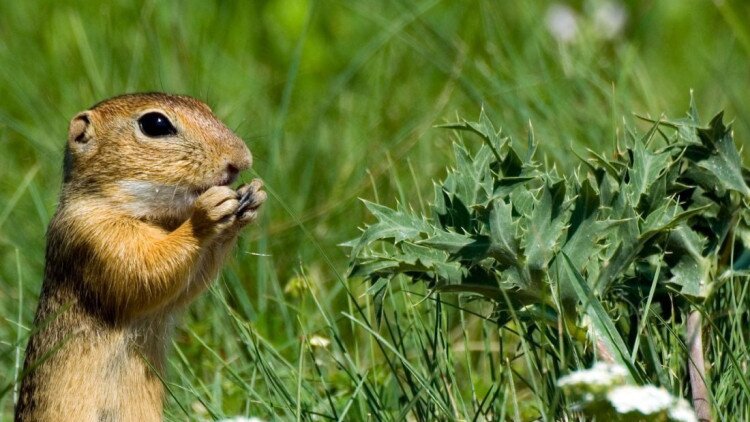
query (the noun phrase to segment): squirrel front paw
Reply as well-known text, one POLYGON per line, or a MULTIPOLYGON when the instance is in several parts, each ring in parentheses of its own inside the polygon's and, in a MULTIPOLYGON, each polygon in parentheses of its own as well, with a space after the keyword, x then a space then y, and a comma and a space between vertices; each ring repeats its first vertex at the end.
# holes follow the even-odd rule
POLYGON ((225 186, 213 186, 197 198, 191 219, 196 234, 200 237, 213 237, 220 234, 233 225, 239 217, 236 216, 239 205, 238 193, 229 187, 225 186))
POLYGON ((239 205, 235 215, 237 219, 235 225, 242 227, 254 221, 257 217, 257 210, 265 201, 267 197, 266 192, 262 190, 263 186, 263 181, 259 179, 255 179, 249 184, 243 185, 238 188, 237 192, 239 199, 239 205))

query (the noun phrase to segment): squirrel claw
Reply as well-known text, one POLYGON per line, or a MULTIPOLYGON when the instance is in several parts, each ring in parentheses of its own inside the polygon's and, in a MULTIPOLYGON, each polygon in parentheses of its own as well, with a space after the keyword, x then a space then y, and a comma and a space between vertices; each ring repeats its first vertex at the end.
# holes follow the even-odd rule
MULTIPOLYGON (((250 184, 242 185, 237 191, 239 198, 239 205, 235 214, 241 220, 248 220, 252 216, 245 216, 250 212, 253 214, 267 198, 266 192, 262 190, 263 182, 259 179, 254 179, 250 184)), ((255 219, 253 215, 251 219, 255 219)))

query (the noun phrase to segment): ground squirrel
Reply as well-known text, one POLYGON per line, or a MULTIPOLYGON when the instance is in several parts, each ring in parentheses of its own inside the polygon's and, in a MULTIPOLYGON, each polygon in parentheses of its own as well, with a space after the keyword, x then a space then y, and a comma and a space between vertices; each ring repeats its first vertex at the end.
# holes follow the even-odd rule
POLYGON ((251 166, 251 155, 244 142, 217 119, 207 105, 190 97, 156 93, 123 95, 102 102, 75 116, 70 124, 64 162, 63 181, 58 210, 48 226, 45 275, 33 332, 28 345, 21 388, 16 410, 16 421, 160 421, 162 416, 163 387, 160 378, 175 312, 191 302, 216 276, 240 229, 255 219, 257 210, 267 197, 258 179, 235 190, 229 187, 239 172, 251 166))

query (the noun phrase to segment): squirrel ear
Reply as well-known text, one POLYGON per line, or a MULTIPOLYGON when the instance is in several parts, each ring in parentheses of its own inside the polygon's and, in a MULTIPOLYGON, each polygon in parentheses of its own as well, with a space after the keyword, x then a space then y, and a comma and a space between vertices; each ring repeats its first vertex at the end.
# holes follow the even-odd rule
POLYGON ((91 139, 90 127, 91 125, 90 118, 90 114, 87 110, 76 115, 70 122, 68 136, 68 143, 74 148, 78 147, 79 148, 88 143, 91 139))

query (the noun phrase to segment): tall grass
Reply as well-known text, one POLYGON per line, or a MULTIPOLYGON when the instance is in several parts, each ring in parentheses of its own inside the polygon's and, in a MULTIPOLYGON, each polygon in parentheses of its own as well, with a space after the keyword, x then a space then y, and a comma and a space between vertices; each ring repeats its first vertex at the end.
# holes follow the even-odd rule
MULTIPOLYGON (((184 93, 206 100, 220 117, 247 141, 255 157, 255 172, 265 180, 271 197, 258 224, 248 230, 215 287, 187 311, 170 357, 168 419, 179 420, 249 414, 287 419, 394 420, 406 417, 550 419, 546 400, 565 400, 528 374, 535 361, 507 345, 519 345, 497 329, 480 303, 463 303, 457 298, 428 296, 418 287, 402 284, 385 295, 385 312, 379 319, 365 285, 342 278, 348 258, 338 244, 355 236, 367 213, 357 197, 421 206, 450 159, 449 141, 434 125, 477 114, 480 106, 509 133, 525 134, 530 120, 548 160, 566 170, 576 162, 569 148, 602 150, 620 138, 620 117, 633 111, 653 115, 681 113, 691 87, 706 111, 725 109, 736 121, 737 139, 750 132, 750 107, 741 93, 748 91, 747 7, 739 1, 687 5, 675 0, 653 3, 627 2, 629 20, 622 36, 609 41, 597 35, 592 20, 598 1, 576 1, 581 33, 573 43, 558 43, 545 28, 546 4, 483 1, 457 2, 391 0, 383 3, 330 1, 190 2, 104 2, 95 7, 84 1, 4 2, 0 7, 0 345, 0 421, 11 418, 17 352, 22 351, 33 316, 43 268, 44 229, 55 208, 67 121, 78 111, 106 97, 124 92, 155 90, 184 93), (332 341, 326 348, 310 344, 315 335, 332 341)), ((725 350, 740 350, 746 343, 747 289, 735 282, 725 284, 726 298, 736 310, 714 334, 728 340, 723 349, 708 351, 716 372, 734 365, 725 350)), ((680 349, 669 342, 670 334, 646 325, 640 344, 664 362, 675 358, 680 349)), ((728 377, 716 394, 736 394, 728 377)), ((670 368, 654 368, 655 373, 672 383, 670 368)))

